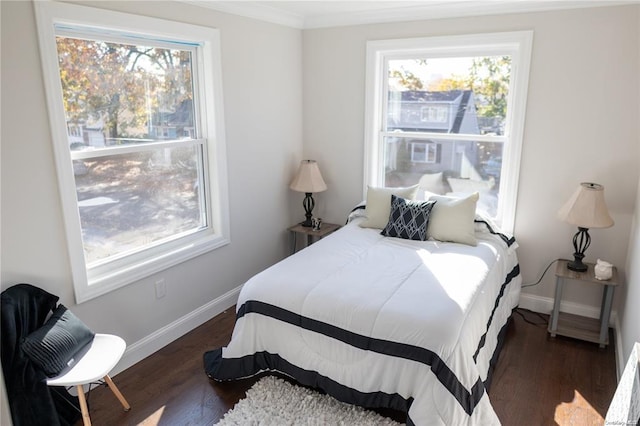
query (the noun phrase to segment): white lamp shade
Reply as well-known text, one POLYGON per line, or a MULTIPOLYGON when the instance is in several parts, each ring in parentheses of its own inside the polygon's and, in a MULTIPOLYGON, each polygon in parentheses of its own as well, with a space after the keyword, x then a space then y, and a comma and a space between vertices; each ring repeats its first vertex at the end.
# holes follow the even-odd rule
POLYGON ((577 190, 558 212, 558 218, 564 221, 582 228, 605 228, 610 227, 615 223, 610 216, 604 198, 604 186, 593 183, 581 183, 577 190))
POLYGON ((314 160, 303 160, 301 163, 297 173, 290 185, 290 189, 298 192, 309 193, 315 193, 325 191, 327 187, 323 179, 317 164, 314 160))

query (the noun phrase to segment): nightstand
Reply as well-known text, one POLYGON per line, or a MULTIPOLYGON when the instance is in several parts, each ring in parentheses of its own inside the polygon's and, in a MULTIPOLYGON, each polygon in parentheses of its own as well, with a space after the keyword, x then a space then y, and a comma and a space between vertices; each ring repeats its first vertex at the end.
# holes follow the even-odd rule
POLYGON ((613 267, 613 274, 610 280, 599 280, 595 278, 594 269, 595 264, 587 263, 588 269, 584 272, 575 272, 567 268, 567 260, 559 260, 556 266, 556 287, 553 311, 549 322, 548 331, 552 337, 561 335, 597 343, 603 348, 609 343, 609 322, 615 287, 623 283, 619 280, 617 269, 613 267), (564 283, 568 279, 604 286, 599 320, 560 312, 560 307, 564 283))
POLYGON ((294 254, 296 252, 297 242, 297 235, 300 234, 306 237, 306 242, 307 246, 311 245, 314 242, 332 233, 341 228, 341 225, 329 223, 322 223, 322 227, 318 230, 314 230, 310 227, 305 227, 299 224, 294 225, 288 228, 293 237, 293 241, 292 245, 291 254, 294 254))

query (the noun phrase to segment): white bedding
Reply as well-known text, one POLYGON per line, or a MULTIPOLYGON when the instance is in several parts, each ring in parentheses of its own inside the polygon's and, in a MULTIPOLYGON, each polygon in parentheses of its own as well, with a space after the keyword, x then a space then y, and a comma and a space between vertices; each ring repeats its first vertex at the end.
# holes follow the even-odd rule
POLYGON ((237 320, 229 346, 205 354, 205 370, 215 380, 231 380, 265 371, 278 371, 293 377, 302 384, 320 388, 339 399, 369 407, 388 407, 408 412, 408 424, 424 425, 499 424, 484 387, 500 331, 517 305, 520 288, 520 274, 514 244, 508 245, 500 236, 487 232, 477 232, 478 247, 434 241, 412 241, 380 236, 379 230, 359 228, 356 220, 338 231, 253 277, 242 287, 237 306, 237 320))

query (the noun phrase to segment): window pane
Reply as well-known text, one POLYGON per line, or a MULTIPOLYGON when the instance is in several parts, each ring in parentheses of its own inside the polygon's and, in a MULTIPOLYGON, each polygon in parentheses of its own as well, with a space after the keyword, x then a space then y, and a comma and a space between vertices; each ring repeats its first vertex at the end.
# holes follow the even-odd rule
POLYGON ((511 65, 511 56, 484 56, 478 57, 442 58, 388 60, 387 130, 438 132, 460 134, 504 134, 511 65))
POLYGON ((440 194, 468 194, 476 191, 480 193, 479 208, 493 216, 496 214, 502 157, 503 144, 457 140, 429 139, 419 139, 408 137, 384 137, 384 151, 385 169, 383 186, 398 187, 414 185, 420 183, 421 186, 417 198, 421 199, 425 197, 425 191, 440 194))
POLYGON ((64 37, 58 36, 57 43, 59 66, 70 148, 77 149, 83 146, 100 147, 116 145, 180 139, 192 139, 196 137, 193 98, 192 75, 192 55, 190 50, 173 49, 64 37))
POLYGON ((167 148, 155 150, 74 161, 74 169, 85 256, 87 264, 110 257, 142 249, 163 240, 179 237, 187 232, 201 229, 206 226, 206 217, 203 213, 203 199, 201 195, 199 163, 199 146, 167 148))

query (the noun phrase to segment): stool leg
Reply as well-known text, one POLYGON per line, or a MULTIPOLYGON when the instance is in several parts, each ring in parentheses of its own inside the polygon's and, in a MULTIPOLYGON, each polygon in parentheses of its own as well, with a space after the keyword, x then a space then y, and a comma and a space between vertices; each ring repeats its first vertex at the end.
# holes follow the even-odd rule
POLYGON ((110 375, 103 376, 105 381, 114 394, 118 399, 124 408, 125 411, 129 411, 131 408, 130 406, 122 394, 109 376, 110 375))
POLYGON ((83 421, 84 426, 91 426, 91 422, 87 404, 85 397, 84 390, 82 385, 77 385, 77 389, 78 397, 80 405, 83 421))

